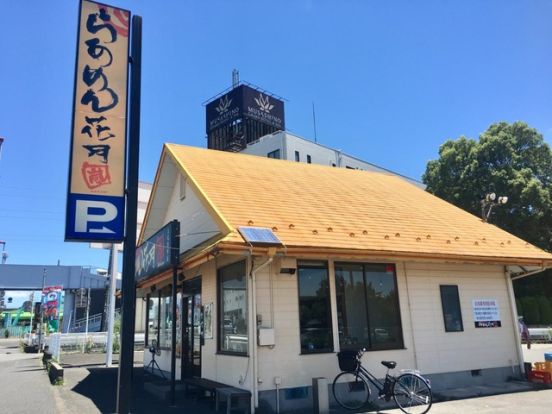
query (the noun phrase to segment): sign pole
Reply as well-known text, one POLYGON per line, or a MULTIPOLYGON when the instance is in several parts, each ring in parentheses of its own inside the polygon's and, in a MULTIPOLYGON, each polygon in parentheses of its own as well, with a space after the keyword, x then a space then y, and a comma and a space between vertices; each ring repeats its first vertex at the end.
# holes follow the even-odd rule
POLYGON ((130 413, 132 386, 132 375, 134 351, 135 287, 135 260, 137 220, 138 177, 139 165, 140 111, 141 87, 141 53, 142 31, 142 18, 138 16, 132 16, 132 25, 131 54, 130 115, 129 126, 127 184, 126 190, 127 212, 125 230, 125 239, 123 255, 122 304, 121 347, 118 374, 117 403, 116 412, 120 414, 130 413))
POLYGON ((106 367, 110 367, 112 364, 114 326, 115 304, 116 285, 117 267, 117 255, 118 253, 116 244, 112 244, 111 249, 111 275, 108 298, 108 312, 107 335, 106 363, 106 367))

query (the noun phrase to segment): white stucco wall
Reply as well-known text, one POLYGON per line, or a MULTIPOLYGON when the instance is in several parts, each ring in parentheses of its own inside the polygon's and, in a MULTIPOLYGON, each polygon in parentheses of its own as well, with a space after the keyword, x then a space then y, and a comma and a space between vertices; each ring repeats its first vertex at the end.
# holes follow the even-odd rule
POLYGON ((180 222, 180 253, 185 252, 219 233, 220 230, 191 187, 187 179, 186 184, 185 197, 181 200, 180 189, 180 180, 186 179, 179 173, 178 173, 165 216, 162 224, 166 224, 175 219, 180 222))
POLYGON ((439 373, 511 366, 519 363, 516 351, 515 324, 512 317, 505 275, 502 266, 476 265, 457 265, 409 263, 405 267, 409 278, 409 287, 418 365, 422 372, 431 373, 439 373), (445 332, 439 286, 443 284, 458 284, 464 332, 445 332), (502 328, 475 328, 472 307, 472 300, 487 298, 498 299, 502 328))
MULTIPOLYGON (((404 345, 404 349, 365 352, 363 363, 377 376, 383 376, 386 370, 379 362, 383 360, 396 360, 400 369, 417 368, 424 374, 435 374, 491 368, 503 368, 518 364, 515 331, 508 295, 507 281, 501 266, 481 265, 395 262, 404 345), (445 332, 439 284, 458 285, 464 332, 445 332), (502 328, 475 328, 472 307, 472 299, 498 299, 502 328)), ((274 378, 280 376, 283 388, 310 386, 313 377, 326 377, 331 381, 339 371, 336 353, 300 355, 298 283, 297 275, 279 274, 280 259, 276 258, 272 264, 257 273, 257 314, 262 317, 262 327, 274 327, 276 343, 274 347, 258 347, 259 362, 258 367, 259 391, 275 389, 274 378)), ((206 338, 202 351, 202 377, 243 388, 252 389, 252 366, 247 357, 217 354, 217 331, 218 321, 216 269, 245 258, 236 255, 217 258, 185 273, 186 278, 202 275, 202 304, 213 303, 213 339, 206 338)), ((329 260, 330 288, 335 351, 339 351, 333 261, 329 260)), ((170 369, 170 351, 164 351, 158 362, 165 371, 170 369)), ((285 268, 296 266, 294 259, 286 258, 285 268)), ((177 378, 180 378, 180 360, 177 360, 177 378)), ((144 364, 148 362, 150 354, 145 352, 144 364)), ((265 260, 256 259, 257 265, 265 260)))

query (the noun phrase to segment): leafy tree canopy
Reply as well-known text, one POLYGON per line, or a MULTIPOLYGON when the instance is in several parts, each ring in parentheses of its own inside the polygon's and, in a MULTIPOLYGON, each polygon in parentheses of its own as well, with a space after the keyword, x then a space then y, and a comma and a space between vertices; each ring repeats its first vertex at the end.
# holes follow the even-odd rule
POLYGON ((481 201, 487 193, 493 192, 500 196, 508 196, 508 204, 493 208, 490 222, 548 251, 552 251, 552 151, 539 132, 523 122, 515 122, 511 124, 502 122, 491 125, 477 140, 461 137, 456 140, 448 140, 439 148, 439 159, 430 161, 427 166, 423 179, 428 191, 478 216, 481 216, 481 201))

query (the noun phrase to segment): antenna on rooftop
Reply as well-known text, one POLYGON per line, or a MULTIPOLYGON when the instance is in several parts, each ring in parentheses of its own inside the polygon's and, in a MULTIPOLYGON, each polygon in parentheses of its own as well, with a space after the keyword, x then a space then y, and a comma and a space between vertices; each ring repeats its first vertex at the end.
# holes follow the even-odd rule
POLYGON ((232 88, 236 88, 239 84, 239 70, 235 69, 233 69, 232 72, 232 88))
POLYGON ((313 101, 312 104, 312 109, 313 117, 314 135, 315 143, 317 143, 317 136, 316 123, 315 110, 315 106, 313 101))

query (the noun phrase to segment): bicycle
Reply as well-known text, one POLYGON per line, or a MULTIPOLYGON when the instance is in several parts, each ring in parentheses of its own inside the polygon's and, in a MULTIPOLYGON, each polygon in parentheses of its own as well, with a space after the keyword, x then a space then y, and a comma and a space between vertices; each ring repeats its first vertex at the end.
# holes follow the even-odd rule
POLYGON ((340 368, 342 372, 335 377, 332 388, 334 396, 339 405, 346 409, 357 410, 367 405, 371 395, 371 391, 368 382, 378 389, 378 398, 389 402, 392 397, 402 412, 409 414, 423 414, 428 412, 432 404, 432 395, 429 381, 416 372, 407 372, 396 377, 389 374, 389 370, 396 368, 396 361, 380 361, 388 369, 383 383, 362 366, 361 358, 366 349, 356 351, 342 351, 337 354, 340 368))

